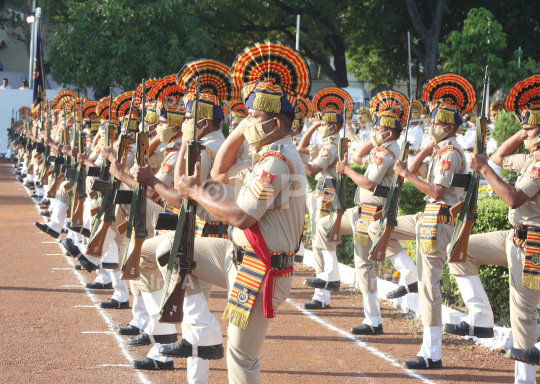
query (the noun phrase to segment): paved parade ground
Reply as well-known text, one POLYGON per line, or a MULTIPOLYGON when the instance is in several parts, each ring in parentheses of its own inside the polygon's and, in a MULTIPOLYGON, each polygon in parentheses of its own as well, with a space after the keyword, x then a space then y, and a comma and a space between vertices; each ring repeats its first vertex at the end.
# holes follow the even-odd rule
MULTIPOLYGON (((32 223, 43 220, 28 190, 16 180, 11 163, 1 159, 0 164, 0 299, 1 310, 0 331, 2 335, 0 369, 0 383, 186 383, 185 360, 175 359, 175 371, 135 371, 130 365, 132 359, 145 357, 150 347, 127 347, 127 336, 118 336, 114 330, 130 322, 131 310, 103 310, 96 305, 109 298, 112 290, 87 290, 83 284, 93 281, 95 275, 73 269, 75 259, 66 256, 57 241, 37 229, 32 223)), ((302 309, 302 304, 311 298, 312 290, 301 285, 303 278, 314 275, 308 268, 296 264, 295 282, 290 299, 280 307, 270 328, 261 353, 262 383, 513 383, 514 363, 498 352, 475 346, 465 339, 447 335, 443 336, 443 370, 410 372, 401 366, 402 362, 413 357, 419 349, 422 338, 420 321, 391 308, 388 302, 381 303, 385 335, 358 338, 350 335, 348 329, 360 323, 362 318, 362 296, 358 290, 346 289, 332 296, 332 308, 311 313, 302 309)), ((226 304, 226 292, 218 288, 212 292, 209 307, 219 320, 226 304)), ((210 383, 227 383, 226 359, 211 362, 210 383)), ((226 323, 221 320, 224 346, 226 342, 226 323)))

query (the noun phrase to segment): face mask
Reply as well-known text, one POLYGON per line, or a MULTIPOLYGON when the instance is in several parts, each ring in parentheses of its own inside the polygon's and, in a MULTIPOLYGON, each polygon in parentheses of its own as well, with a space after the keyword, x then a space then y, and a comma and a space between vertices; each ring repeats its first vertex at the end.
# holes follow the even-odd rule
MULTIPOLYGON (((192 122, 183 122, 182 124, 182 128, 183 136, 188 138, 191 140, 193 137, 193 130, 194 132, 195 125, 194 121, 192 122)), ((199 139, 202 133, 202 129, 199 129, 197 126, 196 131, 196 139, 199 139)), ((205 119, 202 119, 197 122, 197 124, 204 120, 205 119)))
POLYGON ((524 145, 525 149, 530 151, 540 145, 540 135, 530 139, 525 139, 524 141, 524 145))
POLYGON ((323 139, 333 134, 332 131, 332 129, 333 125, 329 126, 322 126, 318 128, 318 131, 321 136, 323 139))
POLYGON ((448 133, 443 130, 448 126, 448 125, 443 128, 440 128, 436 126, 432 125, 431 127, 430 125, 429 131, 428 133, 430 138, 436 143, 438 143, 444 139, 445 139, 448 134, 448 133))
POLYGON ((162 143, 169 143, 171 140, 175 135, 174 131, 173 130, 173 126, 168 126, 158 125, 156 128, 156 133, 162 143))
MULTIPOLYGON (((384 143, 386 139, 383 137, 390 131, 382 133, 377 133, 373 135, 370 136, 370 139, 372 143, 375 147, 379 146, 384 143)), ((386 136, 389 137, 389 135, 386 136)))
POLYGON ((273 120, 274 119, 270 119, 261 123, 253 123, 246 119, 244 119, 242 123, 242 131, 245 138, 249 144, 255 146, 253 147, 258 147, 258 143, 259 143, 263 140, 271 135, 275 131, 271 131, 269 134, 265 133, 262 127, 265 124, 273 120))

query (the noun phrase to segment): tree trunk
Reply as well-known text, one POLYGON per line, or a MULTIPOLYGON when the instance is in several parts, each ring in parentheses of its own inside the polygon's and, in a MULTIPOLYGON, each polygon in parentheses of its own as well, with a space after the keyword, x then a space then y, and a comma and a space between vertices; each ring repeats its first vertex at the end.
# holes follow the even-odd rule
POLYGON ((334 80, 336 86, 341 88, 348 87, 349 85, 347 77, 348 72, 347 71, 346 59, 345 50, 344 44, 340 44, 336 50, 333 50, 334 58, 334 65, 335 71, 334 69, 335 76, 338 81, 334 80))

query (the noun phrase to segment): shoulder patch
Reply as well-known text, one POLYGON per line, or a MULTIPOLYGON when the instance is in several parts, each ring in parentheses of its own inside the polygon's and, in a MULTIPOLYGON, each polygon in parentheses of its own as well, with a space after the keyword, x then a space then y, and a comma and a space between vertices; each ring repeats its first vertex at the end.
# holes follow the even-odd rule
POLYGON ((443 147, 438 151, 438 155, 441 156, 444 152, 453 150, 454 149, 453 145, 447 145, 443 147))
POLYGON ((441 167, 443 170, 447 170, 450 169, 451 164, 451 160, 442 160, 441 163, 441 167))
POLYGON ((172 167, 171 164, 170 164, 163 162, 161 166, 161 172, 165 174, 166 174, 170 171, 172 167))
POLYGON ((534 160, 536 160, 540 159, 540 152, 537 152, 533 157, 534 160))
POLYGON ((530 175, 531 179, 535 179, 540 178, 540 168, 538 167, 533 166, 531 170, 530 175))
POLYGON ((388 153, 388 150, 386 148, 379 146, 380 147, 375 147, 375 151, 377 152, 381 152, 383 155, 388 153))
POLYGON ((329 153, 330 147, 328 146, 324 146, 326 147, 323 147, 320 153, 321 156, 327 155, 329 153))
POLYGON ((264 169, 259 179, 263 185, 272 185, 276 175, 271 173, 267 173, 264 169))
POLYGON ((165 150, 164 153, 164 157, 168 156, 168 154, 174 151, 179 151, 180 149, 181 148, 175 145, 171 148, 165 150))
MULTIPOLYGON (((272 188, 270 184, 265 184, 259 180, 255 180, 254 185, 253 183, 252 191, 255 196, 258 200, 266 200, 270 199, 270 198, 275 191, 275 188, 272 188)), ((261 178, 263 177, 261 174, 261 178)))

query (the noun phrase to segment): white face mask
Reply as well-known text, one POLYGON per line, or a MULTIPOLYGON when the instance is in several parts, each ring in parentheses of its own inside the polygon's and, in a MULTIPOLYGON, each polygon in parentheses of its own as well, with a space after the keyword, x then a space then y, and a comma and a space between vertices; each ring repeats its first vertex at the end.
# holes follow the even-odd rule
MULTIPOLYGON (((195 121, 187 122, 184 121, 182 124, 182 128, 183 136, 191 140, 192 140, 193 136, 193 132, 195 127, 195 121)), ((197 128, 196 131, 196 139, 199 139, 202 133, 202 129, 197 128)), ((197 124, 203 121, 205 119, 200 119, 202 120, 197 121, 197 124)))
POLYGON ((525 139, 524 141, 524 145, 525 149, 530 151, 540 145, 540 135, 538 135, 530 139, 525 139))
POLYGON ((449 126, 449 125, 444 126, 446 127, 440 128, 434 125, 431 125, 428 133, 430 138, 436 143, 438 143, 443 140, 447 137, 448 133, 444 131, 445 128, 449 126))
POLYGON ((386 131, 388 132, 378 133, 375 134, 370 136, 370 139, 372 143, 375 147, 382 145, 386 140, 386 139, 390 137, 390 131, 386 131), (387 138, 383 137, 387 134, 389 134, 385 137, 387 138))
POLYGON ((242 122, 242 131, 245 138, 250 145, 257 147, 260 142, 274 133, 274 131, 269 132, 268 134, 264 132, 262 126, 267 123, 273 120, 272 118, 260 123, 253 123, 246 119, 242 122))

